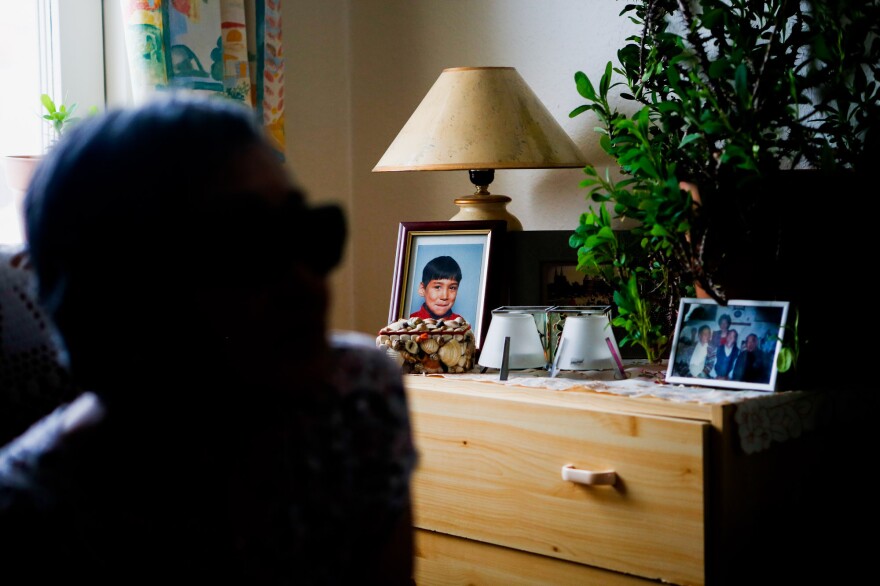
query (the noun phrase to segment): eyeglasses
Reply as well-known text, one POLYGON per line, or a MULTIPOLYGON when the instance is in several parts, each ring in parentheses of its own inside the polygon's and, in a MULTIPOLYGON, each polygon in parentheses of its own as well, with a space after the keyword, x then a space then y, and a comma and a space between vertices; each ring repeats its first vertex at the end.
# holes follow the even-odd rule
POLYGON ((326 274, 339 263, 347 235, 345 214, 339 206, 331 204, 308 206, 299 192, 294 192, 282 205, 272 205, 257 195, 239 194, 214 202, 195 218, 190 218, 187 226, 181 226, 179 234, 182 238, 184 248, 198 255, 197 263, 203 269, 210 271, 221 270, 245 272, 261 280, 271 279, 282 274, 284 267, 294 261, 300 261, 320 275, 326 274))

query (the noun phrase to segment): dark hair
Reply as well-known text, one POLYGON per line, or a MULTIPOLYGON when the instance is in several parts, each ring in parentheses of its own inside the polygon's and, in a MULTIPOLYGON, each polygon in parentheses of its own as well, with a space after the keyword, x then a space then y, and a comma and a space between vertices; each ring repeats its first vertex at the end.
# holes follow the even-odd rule
POLYGON ((125 351, 106 342, 120 337, 127 341, 116 346, 141 345, 146 348, 153 342, 201 347, 195 340, 205 328, 194 322, 192 306, 206 275, 215 275, 226 288, 245 286, 259 278, 285 278, 285 261, 296 258, 323 274, 338 262, 345 236, 344 217, 336 206, 307 207, 303 194, 294 188, 285 209, 271 209, 253 194, 227 194, 222 187, 243 169, 231 163, 261 149, 269 159, 276 154, 253 110, 230 99, 170 93, 136 108, 113 110, 79 122, 54 145, 36 171, 25 197, 26 240, 34 270, 38 299, 51 318, 70 357, 71 367, 96 366, 99 353, 125 351), (319 239, 323 245, 316 250, 308 244, 319 239), (183 339, 185 327, 193 339, 183 339))
POLYGON ((726 320, 729 327, 732 323, 732 320, 730 316, 730 315, 725 313, 721 315, 718 319, 719 326, 722 321, 722 320, 726 320))
POLYGON ((53 314, 65 293, 70 273, 91 272, 101 258, 103 268, 128 265, 161 253, 160 246, 175 235, 155 233, 156 226, 167 227, 171 221, 193 224, 192 216, 218 179, 208 172, 264 140, 252 112, 232 100, 201 99, 172 95, 138 108, 115 110, 89 118, 72 127, 47 154, 35 174, 25 197, 25 215, 28 246, 37 278, 39 299, 53 314))
MULTIPOLYGON (((143 263, 142 269, 164 260, 163 272, 175 270, 176 266, 186 264, 180 257, 181 244, 211 244, 212 226, 205 212, 217 203, 216 192, 224 180, 225 163, 252 149, 272 149, 253 110, 233 100, 169 93, 141 107, 111 111, 79 122, 49 152, 35 173, 25 199, 26 234, 31 258, 35 267, 39 299, 53 315, 66 293, 72 273, 93 279, 120 279, 112 272, 122 267, 131 267, 143 263)), ((284 218, 297 223, 288 227, 289 234, 312 233, 332 226, 332 237, 324 238, 318 251, 284 242, 287 255, 298 253, 315 258, 314 263, 324 273, 338 262, 345 236, 344 219, 337 207, 306 208, 304 194, 295 191, 294 208, 284 218), (320 251, 329 244, 329 252, 320 251)), ((232 249, 235 241, 246 242, 247 238, 233 238, 233 234, 223 234, 232 249)), ((259 229, 247 231, 246 236, 259 235, 259 229)), ((193 267, 179 266, 181 273, 193 267)), ((243 226, 234 228, 241 237, 243 226)))
POLYGON ((431 280, 450 279, 460 282, 462 278, 462 274, 460 266, 451 256, 439 256, 428 262, 425 266, 422 273, 422 284, 427 285, 431 280))

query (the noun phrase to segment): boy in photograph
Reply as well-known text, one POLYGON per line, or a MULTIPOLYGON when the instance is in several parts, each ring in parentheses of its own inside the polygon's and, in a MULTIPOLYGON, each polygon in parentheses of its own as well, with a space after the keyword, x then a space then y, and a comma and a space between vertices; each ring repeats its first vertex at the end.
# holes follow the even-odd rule
POLYGON ((461 316, 452 312, 462 275, 460 265, 451 256, 439 256, 428 262, 423 270, 422 279, 419 285, 418 294, 425 299, 419 311, 411 313, 410 317, 419 317, 423 319, 454 319, 461 316))

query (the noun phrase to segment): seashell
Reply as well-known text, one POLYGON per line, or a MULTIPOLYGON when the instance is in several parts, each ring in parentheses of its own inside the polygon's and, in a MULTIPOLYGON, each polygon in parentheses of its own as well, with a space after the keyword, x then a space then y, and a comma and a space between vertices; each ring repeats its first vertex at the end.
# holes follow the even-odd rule
POLYGON ((409 353, 415 355, 419 353, 419 345, 415 340, 409 339, 404 342, 405 350, 409 353))
POLYGON ((404 342, 405 342, 411 339, 411 338, 410 334, 406 333, 402 334, 400 334, 399 339, 404 342))
POLYGON ((424 372, 429 374, 434 373, 439 373, 444 371, 439 360, 434 359, 430 357, 426 357, 421 361, 421 365, 424 372))
POLYGON ((439 348, 438 354, 441 361, 448 366, 454 366, 458 363, 459 359, 462 355, 462 348, 459 342, 455 340, 451 340, 439 348))
POLYGON ((399 339, 395 339, 391 341, 390 345, 391 349, 395 350, 396 351, 402 348, 403 344, 399 339))
POLYGON ((385 328, 385 329, 392 332, 399 331, 403 328, 403 324, 399 322, 394 322, 390 324, 385 328))
POLYGON ((412 317, 405 320, 405 322, 411 327, 418 325, 422 323, 422 318, 416 317, 412 317))
POLYGON ((401 353, 390 348, 386 348, 386 354, 393 362, 397 364, 397 366, 402 366, 404 362, 404 357, 401 353))
POLYGON ((439 342, 434 338, 430 337, 421 341, 419 344, 422 350, 427 354, 432 354, 438 351, 440 347, 439 342))
POLYGON ((453 339, 453 336, 450 334, 442 334, 440 338, 443 343, 445 343, 453 339))
POLYGON ((387 334, 383 334, 378 336, 377 341, 377 345, 383 345, 387 344, 390 340, 390 338, 387 334))

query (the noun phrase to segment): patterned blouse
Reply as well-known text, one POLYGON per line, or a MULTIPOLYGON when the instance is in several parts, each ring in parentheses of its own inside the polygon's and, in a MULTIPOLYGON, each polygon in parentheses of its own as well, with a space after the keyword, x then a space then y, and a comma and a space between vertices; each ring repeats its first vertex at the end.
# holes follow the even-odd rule
POLYGON ((212 419, 213 410, 181 432, 169 432, 165 421, 133 424, 89 391, 49 414, 0 451, 0 583, 15 584, 13 577, 46 582, 79 576, 94 584, 357 584, 364 565, 378 559, 396 524, 410 513, 410 479, 417 462, 400 370, 364 334, 331 334, 336 366, 323 392, 306 394, 293 413, 280 413, 265 423, 242 410, 240 427, 228 425, 235 417, 212 419))

